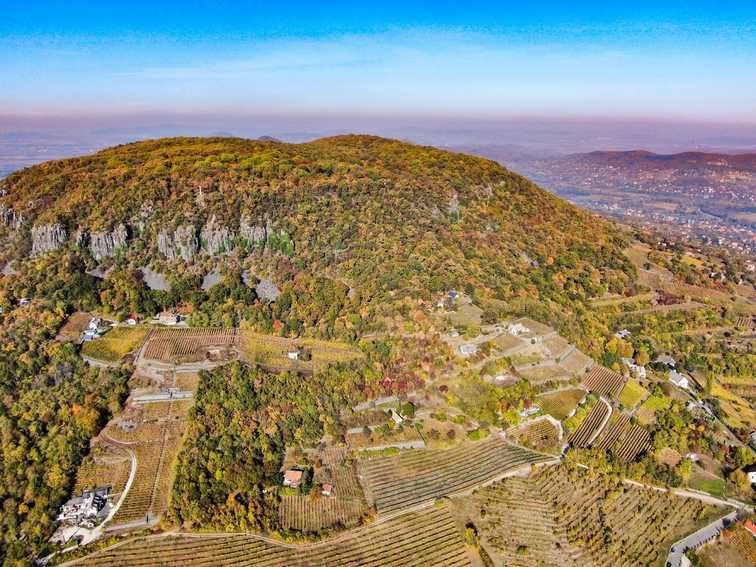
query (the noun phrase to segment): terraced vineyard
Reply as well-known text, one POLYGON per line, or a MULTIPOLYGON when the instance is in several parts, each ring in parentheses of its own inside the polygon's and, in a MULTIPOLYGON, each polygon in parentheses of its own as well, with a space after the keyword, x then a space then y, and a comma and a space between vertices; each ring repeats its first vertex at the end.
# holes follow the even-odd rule
POLYGON ((171 467, 180 448, 186 426, 185 417, 189 407, 185 402, 153 403, 146 414, 151 416, 156 408, 164 411, 163 415, 158 422, 139 423, 128 433, 120 431, 119 427, 109 426, 106 431, 108 437, 133 452, 137 460, 137 467, 135 479, 123 503, 113 519, 113 524, 118 524, 146 520, 152 521, 164 513, 169 503, 173 472, 171 467))
POLYGON ((92 449, 77 470, 76 482, 73 494, 79 494, 85 489, 90 489, 95 487, 110 486, 113 499, 117 499, 127 482, 131 467, 131 458, 127 451, 122 448, 98 443, 92 449))
POLYGON ((408 450, 396 455, 361 461, 357 467, 366 486, 366 492, 374 501, 379 513, 386 513, 402 509, 446 495, 470 489, 520 466, 543 462, 549 458, 534 452, 508 444, 498 435, 477 443, 465 443, 448 450, 432 450, 426 449, 408 450))
POLYGON ((436 507, 420 512, 407 514, 383 523, 363 528, 336 542, 324 542, 300 547, 276 545, 249 535, 201 536, 177 535, 150 539, 140 538, 115 547, 94 553, 77 564, 101 567, 137 567, 156 566, 173 567, 177 565, 193 567, 255 566, 260 567, 319 566, 401 566, 416 567, 425 566, 454 567, 471 566, 463 540, 447 507, 436 507))
POLYGON ((589 472, 581 469, 569 470, 565 467, 546 467, 533 476, 534 481, 544 500, 550 504, 565 528, 570 543, 580 547, 598 565, 610 565, 618 567, 632 567, 656 565, 665 557, 670 544, 685 534, 694 531, 698 521, 715 511, 698 500, 678 497, 666 492, 626 485, 610 478, 599 475, 591 477, 589 472))
POLYGON ((614 412, 606 426, 593 445, 596 448, 603 450, 609 450, 617 441, 623 433, 630 420, 628 415, 622 412, 614 412))
POLYGON ((593 407, 574 432, 570 436, 568 440, 571 445, 577 447, 586 447, 591 441, 594 435, 604 421, 610 411, 610 407, 603 400, 599 400, 593 407))
POLYGON ((508 431, 507 434, 516 440, 517 444, 538 450, 554 447, 559 441, 559 431, 555 425, 546 419, 538 419, 514 429, 512 432, 508 431))
POLYGON ((604 367, 596 366, 591 371, 584 379, 583 384, 589 391, 598 395, 609 396, 616 400, 626 381, 625 377, 610 370, 604 367))
POLYGON ((279 518, 283 528, 304 532, 317 532, 323 529, 350 528, 358 525, 369 510, 353 464, 347 460, 348 454, 346 447, 332 447, 322 451, 315 452, 315 458, 323 464, 315 469, 313 494, 305 495, 286 495, 281 498, 279 509, 279 518), (322 496, 319 492, 319 487, 328 482, 333 485, 333 494, 329 497, 322 496))
POLYGON ((626 485, 615 479, 579 468, 571 469, 561 465, 540 467, 527 478, 509 478, 477 492, 472 499, 454 499, 460 521, 472 521, 478 529, 483 547, 497 564, 516 567, 545 565, 586 566, 647 567, 661 565, 671 543, 696 529, 697 525, 710 515, 721 512, 697 500, 678 497, 666 492, 626 485))
POLYGON ((308 533, 316 533, 324 529, 350 528, 356 526, 366 511, 366 507, 362 499, 348 500, 332 497, 314 497, 310 495, 288 495, 282 497, 279 508, 279 519, 283 528, 308 533))
POLYGON ((195 361, 203 359, 209 347, 223 348, 234 347, 237 343, 237 329, 197 328, 182 328, 178 329, 165 329, 153 330, 148 339, 143 358, 165 362, 195 361))
POLYGON ((543 498, 530 478, 511 478, 475 493, 472 499, 455 500, 455 504, 463 510, 464 521, 472 519, 479 531, 485 548, 499 566, 526 567, 541 565, 570 567, 586 564, 581 559, 582 551, 569 543, 565 527, 559 524, 559 520, 550 505, 543 498))
POLYGON ((612 449, 613 452, 618 459, 625 462, 629 462, 635 459, 641 453, 647 450, 651 445, 650 435, 646 429, 636 424, 631 424, 624 430, 622 438, 619 441, 612 449))

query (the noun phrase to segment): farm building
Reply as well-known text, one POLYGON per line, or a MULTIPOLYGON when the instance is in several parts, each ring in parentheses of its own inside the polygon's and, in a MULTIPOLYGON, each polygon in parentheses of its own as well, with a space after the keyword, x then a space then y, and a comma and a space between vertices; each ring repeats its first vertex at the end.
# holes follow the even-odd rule
POLYGON ((333 484, 329 483, 326 483, 321 486, 321 494, 324 496, 329 497, 333 495, 333 488, 334 490, 333 484))
POLYGON ((303 472, 302 470, 287 470, 284 474, 283 485, 294 489, 298 488, 302 480, 303 472))
POLYGON ((667 365, 668 367, 673 368, 676 366, 676 362, 671 356, 667 355, 658 355, 654 361, 654 363, 667 365))
POLYGON ((686 390, 689 386, 688 378, 683 375, 675 370, 670 370, 668 375, 671 382, 675 385, 686 390))
POLYGON ((470 356, 476 354, 478 349, 477 345, 473 343, 468 343, 460 345, 459 349, 460 353, 464 356, 470 356))
POLYGON ((615 337, 619 339, 624 339, 630 336, 631 332, 627 329, 623 329, 615 333, 615 337))
POLYGON ((756 487, 756 464, 751 464, 743 469, 747 476, 750 483, 752 487, 756 487))
POLYGON ((645 379, 647 376, 645 367, 635 364, 634 360, 630 358, 621 358, 622 362, 627 366, 631 373, 633 375, 641 379, 645 379))
POLYGON ((158 316, 158 322, 165 325, 177 325, 180 321, 180 317, 174 313, 168 312, 161 312, 158 316))
POLYGON ((66 503, 62 505, 56 521, 74 524, 78 524, 84 521, 96 518, 106 506, 110 487, 100 487, 93 490, 84 490, 81 496, 71 498, 66 503))
POLYGON ((390 409, 389 412, 391 417, 396 424, 400 424, 404 422, 405 418, 397 411, 393 409, 390 409))
POLYGON ((513 336, 518 336, 530 332, 530 329, 524 325, 520 323, 517 323, 508 325, 508 333, 513 336))

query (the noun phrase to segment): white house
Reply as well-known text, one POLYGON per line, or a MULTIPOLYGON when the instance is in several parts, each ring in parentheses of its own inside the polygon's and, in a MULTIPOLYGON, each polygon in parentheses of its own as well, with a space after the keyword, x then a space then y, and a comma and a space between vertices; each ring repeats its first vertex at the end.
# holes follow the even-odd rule
POLYGON ((674 368, 676 364, 675 360, 671 356, 667 355, 658 355, 654 361, 655 363, 664 364, 671 368, 674 368))
POLYGON ((400 415, 399 412, 393 409, 389 410, 390 415, 393 420, 397 425, 402 424, 405 420, 405 418, 400 415))
POLYGON ((516 323, 508 325, 508 331, 510 335, 515 336, 530 332, 529 328, 520 323, 516 323))
POLYGON ((291 350, 287 352, 287 357, 292 360, 297 360, 299 359, 300 353, 299 349, 294 349, 296 350, 291 350))
POLYGON ((623 329, 615 333, 615 337, 619 339, 625 339, 631 335, 631 332, 627 329, 623 329))
POLYGON ((628 368, 633 375, 641 379, 646 379, 646 371, 645 367, 635 364, 634 360, 630 358, 624 358, 624 356, 621 360, 628 368))
POLYGON ((470 356, 476 354, 478 349, 477 345, 473 343, 468 343, 460 345, 459 349, 460 353, 464 356, 470 356))
POLYGON ((675 370, 670 370, 668 375, 671 382, 678 387, 685 389, 688 389, 689 385, 688 379, 683 375, 675 370))
POLYGON ((179 315, 169 312, 161 312, 158 316, 159 323, 166 325, 175 325, 179 323, 180 319, 179 315))

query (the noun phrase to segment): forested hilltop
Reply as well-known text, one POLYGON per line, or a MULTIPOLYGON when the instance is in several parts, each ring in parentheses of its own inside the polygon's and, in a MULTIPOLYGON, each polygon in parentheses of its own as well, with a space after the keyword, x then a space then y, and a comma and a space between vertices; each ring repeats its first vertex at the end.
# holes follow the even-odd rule
POLYGON ((6 273, 19 272, 0 300, 8 305, 20 297, 43 295, 123 317, 132 312, 148 314, 189 302, 195 324, 236 325, 243 319, 263 330, 348 338, 373 330, 407 298, 430 300, 436 293, 457 288, 496 309, 535 314, 575 333, 588 324, 582 301, 608 292, 623 293, 632 286, 635 270, 621 252, 625 240, 610 223, 572 206, 489 160, 370 136, 340 136, 298 145, 227 138, 180 138, 141 142, 112 148, 90 156, 47 163, 20 171, 0 182, 0 262, 6 273), (273 308, 255 300, 261 289, 252 290, 261 279, 283 293, 273 308), (208 291, 200 286, 209 273, 221 284, 208 291))

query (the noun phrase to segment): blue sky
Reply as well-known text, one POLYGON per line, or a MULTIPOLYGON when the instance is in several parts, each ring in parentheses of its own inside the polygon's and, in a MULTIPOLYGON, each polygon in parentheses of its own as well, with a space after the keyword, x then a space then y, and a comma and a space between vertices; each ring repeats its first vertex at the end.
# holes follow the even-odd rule
POLYGON ((0 22, 0 114, 74 114, 148 112, 422 116, 655 118, 756 123, 756 2, 590 2, 572 3, 540 2, 531 7, 525 2, 382 2, 373 7, 364 2, 296 2, 158 1, 3 1, 0 22))

